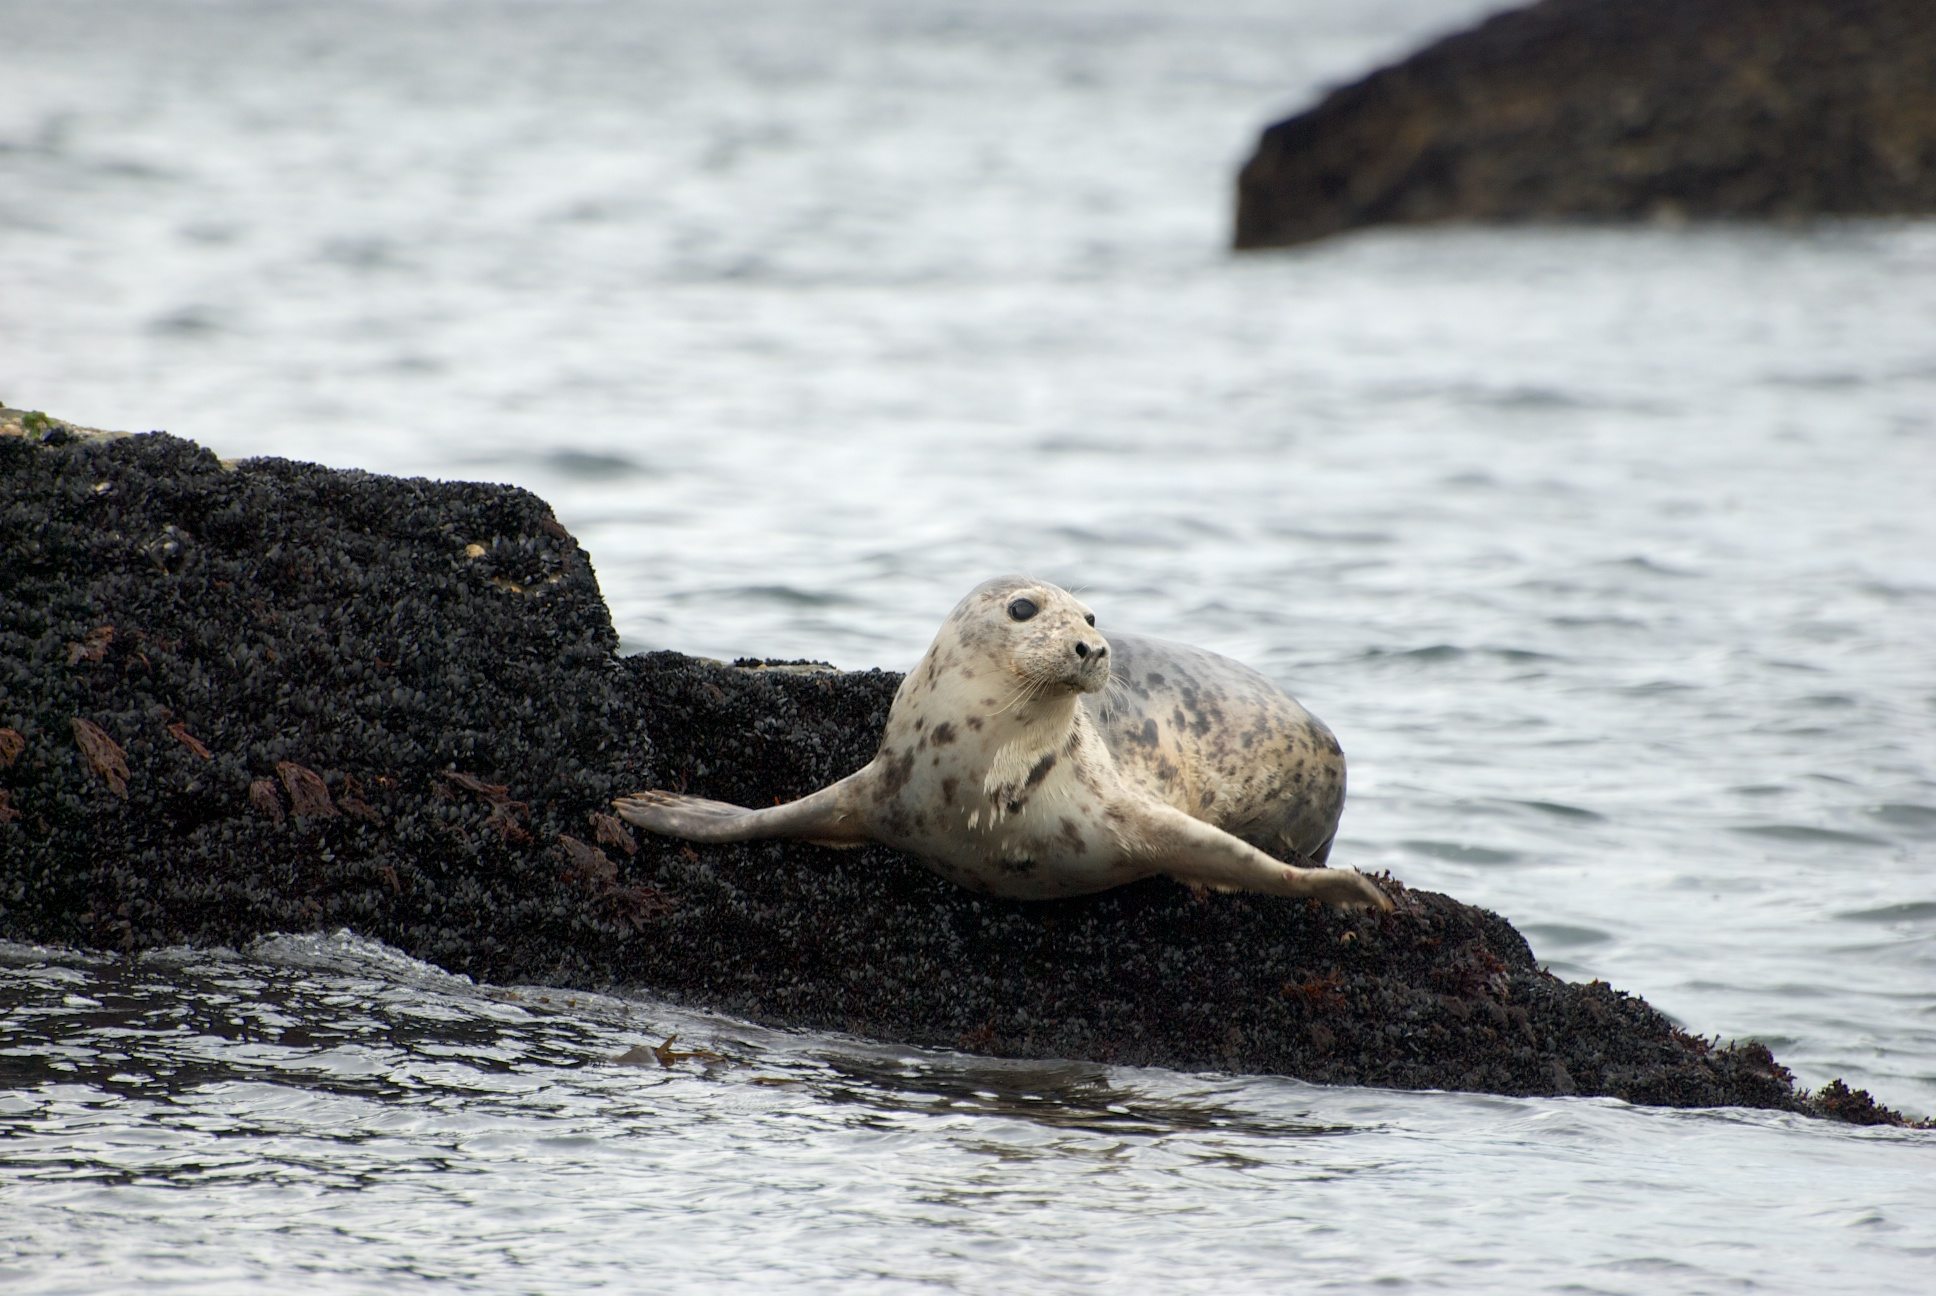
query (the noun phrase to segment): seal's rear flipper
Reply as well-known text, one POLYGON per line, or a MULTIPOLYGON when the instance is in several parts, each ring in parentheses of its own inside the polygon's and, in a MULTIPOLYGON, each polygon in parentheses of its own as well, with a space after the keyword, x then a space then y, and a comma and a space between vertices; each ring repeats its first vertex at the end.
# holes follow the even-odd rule
POLYGON ((869 840, 854 816, 843 811, 844 790, 858 774, 795 801, 760 810, 654 789, 615 799, 613 804, 622 819, 656 833, 702 842, 735 842, 768 838, 802 839, 830 846, 855 846, 869 840))
POLYGON ((754 811, 731 804, 656 790, 647 790, 617 799, 612 803, 623 819, 656 833, 702 841, 734 841, 747 839, 742 822, 753 817, 754 811))

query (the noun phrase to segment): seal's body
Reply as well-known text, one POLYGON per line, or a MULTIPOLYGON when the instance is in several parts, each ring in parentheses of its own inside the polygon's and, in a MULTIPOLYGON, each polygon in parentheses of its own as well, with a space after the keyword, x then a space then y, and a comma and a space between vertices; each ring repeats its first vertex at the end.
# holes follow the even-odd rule
POLYGON ((1098 892, 1157 872, 1210 887, 1313 896, 1337 904, 1391 907, 1384 894, 1355 871, 1317 867, 1328 855, 1344 797, 1345 767, 1339 745, 1326 727, 1256 671, 1200 649, 1132 636, 1102 637, 1088 608, 1056 586, 1016 576, 984 582, 960 602, 895 696, 877 756, 858 772, 795 802, 759 811, 653 790, 617 800, 623 818, 657 832, 706 842, 789 836, 843 847, 873 840, 912 853, 934 871, 972 889, 1015 898, 1045 898, 1098 892))

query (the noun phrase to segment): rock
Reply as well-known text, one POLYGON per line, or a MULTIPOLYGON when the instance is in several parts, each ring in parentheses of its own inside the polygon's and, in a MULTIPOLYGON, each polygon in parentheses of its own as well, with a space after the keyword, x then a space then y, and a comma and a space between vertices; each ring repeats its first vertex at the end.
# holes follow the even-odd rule
POLYGON ((1235 240, 1238 249, 1290 245, 1367 225, 1456 221, 1609 220, 1936 213, 1936 6, 1917 0, 1543 0, 1493 17, 1330 94, 1313 109, 1268 128, 1239 177, 1235 240))
POLYGON ((268 933, 350 928, 444 967, 490 980, 640 990, 760 1020, 996 1054, 1277 1073, 1323 1082, 1537 1094, 1607 1094, 1671 1105, 1738 1104, 1901 1120, 1846 1089, 1812 1100, 1755 1044, 1721 1049, 1683 1035, 1646 1003, 1601 984, 1571 985, 1539 970, 1525 941, 1500 916, 1392 882, 1396 915, 1354 915, 1272 896, 1197 895, 1162 878, 1079 900, 1028 904, 971 896, 883 848, 841 851, 777 842, 706 848, 634 833, 606 811, 613 795, 649 786, 686 788, 749 804, 803 795, 870 758, 898 676, 726 665, 663 652, 621 659, 586 556, 538 498, 512 487, 395 479, 264 458, 227 466, 194 444, 162 434, 109 437, 0 434, 0 937, 131 952, 176 943, 238 945, 268 933))

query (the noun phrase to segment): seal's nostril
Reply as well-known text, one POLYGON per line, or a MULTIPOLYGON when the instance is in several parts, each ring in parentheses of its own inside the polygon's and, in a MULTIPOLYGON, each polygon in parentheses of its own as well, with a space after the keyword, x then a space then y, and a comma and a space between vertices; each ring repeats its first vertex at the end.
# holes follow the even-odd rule
POLYGON ((1078 641, 1074 646, 1075 654, 1080 658, 1086 658, 1090 652, 1089 646, 1085 642, 1078 641))
POLYGON ((1094 655, 1098 658, 1106 657, 1108 652, 1107 645, 1098 647, 1094 651, 1094 655))

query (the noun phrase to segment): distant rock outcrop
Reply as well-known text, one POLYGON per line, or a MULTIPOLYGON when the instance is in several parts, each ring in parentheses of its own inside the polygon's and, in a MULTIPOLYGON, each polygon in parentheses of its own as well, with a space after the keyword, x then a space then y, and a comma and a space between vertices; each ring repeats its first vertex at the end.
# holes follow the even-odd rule
POLYGON ((161 434, 105 438, 0 410, 0 937, 132 952, 175 943, 238 945, 268 933, 350 928, 453 970, 500 981, 636 988, 765 1021, 996 1054, 1278 1073, 1324 1082, 1530 1094, 1607 1094, 1656 1105, 1755 1105, 1872 1122, 1902 1119, 1839 1085, 1808 1096, 1759 1044, 1719 1047, 1682 1033, 1644 1002, 1602 984, 1569 984, 1539 969, 1527 944, 1500 916, 1391 882, 1397 913, 1367 916, 1265 895, 1197 895, 1163 878, 1076 900, 1031 904, 972 896, 884 848, 836 851, 785 841, 709 847, 635 834, 607 811, 611 796, 647 786, 686 788, 750 805, 803 795, 869 759, 899 676, 733 667, 665 652, 621 659, 586 556, 539 498, 512 487, 388 478, 267 458, 226 465, 194 444, 161 434))
POLYGON ((1238 180, 1235 244, 1239 249, 1289 245, 1368 225, 1451 221, 1616 220, 1657 217, 1750 218, 1936 213, 1936 4, 1928 0, 1545 0, 1494 17, 1331 93, 1313 109, 1268 128, 1238 180))

